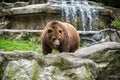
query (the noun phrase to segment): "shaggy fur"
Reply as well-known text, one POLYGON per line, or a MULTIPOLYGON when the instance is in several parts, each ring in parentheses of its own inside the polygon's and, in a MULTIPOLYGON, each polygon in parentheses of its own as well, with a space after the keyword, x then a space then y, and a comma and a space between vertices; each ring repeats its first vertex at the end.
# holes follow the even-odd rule
POLYGON ((46 55, 47 55, 47 54, 52 52, 52 49, 55 49, 59 51, 60 52, 73 52, 77 50, 79 45, 80 45, 80 40, 79 35, 76 30, 72 25, 68 23, 64 23, 59 21, 51 21, 53 22, 49 22, 44 29, 43 33, 42 34, 42 46, 43 54, 46 55))

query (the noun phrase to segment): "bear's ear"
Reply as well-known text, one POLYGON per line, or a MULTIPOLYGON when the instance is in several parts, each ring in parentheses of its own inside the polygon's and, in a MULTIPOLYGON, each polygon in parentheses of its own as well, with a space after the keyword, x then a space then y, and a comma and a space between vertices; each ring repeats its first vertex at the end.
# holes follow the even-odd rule
POLYGON ((51 33, 53 30, 52 29, 48 29, 48 33, 51 33))

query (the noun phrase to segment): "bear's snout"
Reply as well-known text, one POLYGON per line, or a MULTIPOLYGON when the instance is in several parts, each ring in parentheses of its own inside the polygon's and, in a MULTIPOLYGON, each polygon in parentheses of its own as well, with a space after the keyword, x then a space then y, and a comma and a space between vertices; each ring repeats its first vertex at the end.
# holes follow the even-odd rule
POLYGON ((59 40, 55 40, 53 44, 54 46, 54 47, 58 48, 60 44, 59 40))

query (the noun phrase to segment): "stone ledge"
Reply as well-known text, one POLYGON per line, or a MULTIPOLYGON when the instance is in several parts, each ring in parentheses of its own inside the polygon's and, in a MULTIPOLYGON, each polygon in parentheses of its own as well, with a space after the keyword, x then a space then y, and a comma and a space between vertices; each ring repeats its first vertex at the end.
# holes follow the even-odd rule
POLYGON ((59 8, 56 9, 56 7, 54 7, 48 4, 37 4, 33 5, 28 5, 24 7, 11 8, 6 10, 3 10, 4 15, 16 15, 20 14, 18 15, 23 14, 34 14, 38 13, 38 14, 42 12, 42 13, 46 12, 44 13, 59 13, 59 8))

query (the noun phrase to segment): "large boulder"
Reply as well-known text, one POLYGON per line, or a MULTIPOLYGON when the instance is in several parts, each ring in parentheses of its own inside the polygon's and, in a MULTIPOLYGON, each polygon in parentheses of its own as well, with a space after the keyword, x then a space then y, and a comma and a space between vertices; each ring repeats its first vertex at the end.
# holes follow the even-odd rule
POLYGON ((12 79, 21 80, 62 80, 96 80, 94 79, 103 80, 108 80, 110 79, 115 80, 119 80, 120 76, 119 75, 120 62, 119 58, 120 54, 120 43, 114 42, 105 42, 107 43, 103 43, 88 47, 80 49, 74 53, 68 53, 50 54, 46 56, 41 56, 38 54, 34 52, 22 51, 18 51, 8 52, 0 51, 0 79, 3 80, 14 80, 12 79), (116 72, 117 70, 117 74, 116 72), (115 74, 112 74, 113 73, 115 74), (105 77, 107 78, 104 78, 105 77))
POLYGON ((0 80, 15 80, 13 79, 20 80, 25 80, 23 79, 28 80, 32 80, 36 78, 37 77, 39 77, 36 75, 39 75, 39 69, 40 65, 38 65, 38 63, 42 65, 43 65, 44 61, 42 59, 38 54, 34 52, 35 53, 31 52, 6 52, 0 51, 0 80))

